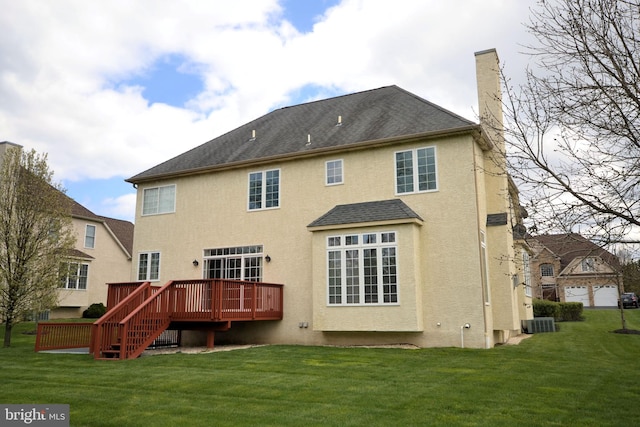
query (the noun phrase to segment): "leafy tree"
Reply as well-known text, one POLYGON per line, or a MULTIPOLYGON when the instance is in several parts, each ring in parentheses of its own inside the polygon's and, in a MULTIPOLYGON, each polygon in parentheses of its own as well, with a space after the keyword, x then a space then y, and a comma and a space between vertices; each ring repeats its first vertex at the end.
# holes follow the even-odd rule
POLYGON ((57 290, 59 286, 59 267, 74 245, 75 240, 71 225, 71 201, 52 181, 52 173, 48 168, 46 155, 39 155, 33 150, 27 152, 17 148, 10 148, 5 152, 0 173, 0 315, 5 325, 4 347, 10 346, 12 328, 14 324, 22 319, 26 313, 53 308, 57 302, 57 290))
POLYGON ((507 148, 511 174, 529 199, 527 206, 535 231, 578 232, 603 245, 618 243, 638 243, 637 233, 640 228, 640 8, 640 0, 539 0, 526 27, 536 40, 527 50, 533 61, 526 73, 526 83, 517 89, 506 84, 505 108, 507 148))

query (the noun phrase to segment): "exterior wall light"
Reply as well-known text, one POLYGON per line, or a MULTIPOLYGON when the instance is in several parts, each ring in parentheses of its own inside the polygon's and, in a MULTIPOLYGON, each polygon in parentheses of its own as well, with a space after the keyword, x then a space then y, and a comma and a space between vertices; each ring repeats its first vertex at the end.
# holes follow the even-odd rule
POLYGON ((196 259, 194 259, 192 263, 194 267, 197 267, 199 264, 198 260, 196 259))
POLYGON ((265 256, 265 260, 267 263, 271 262, 271 257, 268 255, 265 256))

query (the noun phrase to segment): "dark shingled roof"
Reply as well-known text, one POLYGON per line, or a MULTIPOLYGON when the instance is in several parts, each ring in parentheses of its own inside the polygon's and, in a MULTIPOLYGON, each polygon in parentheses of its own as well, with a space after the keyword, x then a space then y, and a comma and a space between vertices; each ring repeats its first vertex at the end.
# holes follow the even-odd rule
POLYGON ((596 256, 601 258, 610 265, 615 268, 620 268, 619 259, 611 253, 599 247, 599 246, 580 235, 575 233, 570 233, 566 234, 558 234, 542 235, 531 237, 543 245, 561 259, 561 268, 563 269, 571 263, 576 257, 592 257, 596 256))
POLYGON ((93 259, 95 258, 77 249, 73 249, 69 249, 66 253, 66 256, 74 258, 93 259))
POLYGON ((417 219, 422 221, 422 218, 410 208, 401 199, 392 199, 390 200, 378 201, 358 203, 342 205, 338 205, 308 225, 308 227, 317 227, 358 223, 410 219, 417 219))
POLYGON ((355 144, 415 135, 473 128, 476 124, 425 100, 396 86, 389 86, 376 89, 278 109, 178 156, 126 180, 133 183, 229 165, 275 158, 284 156, 309 154, 315 151, 342 147, 355 144), (339 116, 342 122, 338 126, 339 116))

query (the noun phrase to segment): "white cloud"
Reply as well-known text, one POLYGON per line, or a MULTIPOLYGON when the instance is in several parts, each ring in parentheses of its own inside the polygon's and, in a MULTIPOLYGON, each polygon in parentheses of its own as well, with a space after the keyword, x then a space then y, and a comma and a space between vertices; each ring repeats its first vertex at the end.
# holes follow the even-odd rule
POLYGON ((496 46, 502 59, 519 65, 516 54, 525 36, 521 22, 526 20, 531 0, 514 2, 510 0, 423 1, 347 0, 329 10, 315 23, 313 32, 302 34, 282 18, 282 11, 276 0, 254 0, 250 2, 165 0, 152 2, 60 0, 55 2, 1 0, 0 26, 3 35, 0 39, 0 138, 47 153, 58 180, 76 180, 131 176, 284 104, 295 102, 290 96, 308 84, 343 93, 395 84, 472 119, 476 96, 473 52, 496 46), (159 104, 148 105, 139 87, 124 87, 116 83, 147 71, 160 56, 176 53, 190 59, 205 83, 205 90, 183 108, 159 104))
POLYGON ((136 193, 130 193, 114 198, 107 198, 102 201, 99 211, 101 215, 114 218, 119 218, 133 222, 135 218, 136 198, 136 193))

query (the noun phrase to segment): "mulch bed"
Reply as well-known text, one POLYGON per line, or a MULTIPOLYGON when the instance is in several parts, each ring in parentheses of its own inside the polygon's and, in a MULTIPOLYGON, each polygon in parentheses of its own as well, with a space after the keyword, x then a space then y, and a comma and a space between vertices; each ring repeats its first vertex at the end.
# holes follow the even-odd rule
POLYGON ((618 330, 614 330, 613 333, 624 334, 640 335, 640 330, 626 329, 616 329, 618 330))

